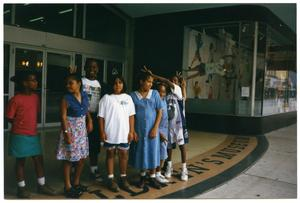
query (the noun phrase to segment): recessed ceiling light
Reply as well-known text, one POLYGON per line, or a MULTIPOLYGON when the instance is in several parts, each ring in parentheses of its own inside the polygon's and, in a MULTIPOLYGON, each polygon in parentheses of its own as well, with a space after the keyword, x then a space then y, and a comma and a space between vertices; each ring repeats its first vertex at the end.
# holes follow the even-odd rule
POLYGON ((44 20, 44 17, 40 17, 36 18, 29 20, 29 22, 34 22, 40 20, 44 20))
POLYGON ((10 10, 6 10, 5 12, 4 10, 4 15, 10 13, 10 10))
POLYGON ((74 9, 66 9, 68 10, 64 10, 57 12, 60 14, 62 14, 67 13, 72 11, 74 9))

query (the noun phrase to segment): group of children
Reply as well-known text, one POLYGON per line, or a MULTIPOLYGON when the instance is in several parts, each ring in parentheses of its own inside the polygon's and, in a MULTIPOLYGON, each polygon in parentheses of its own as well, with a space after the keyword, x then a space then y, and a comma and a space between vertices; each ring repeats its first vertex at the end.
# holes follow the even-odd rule
MULTIPOLYGON (((64 195, 69 198, 79 198, 83 192, 87 191, 87 187, 80 183, 80 178, 84 165, 85 158, 89 157, 90 163, 91 177, 96 180, 101 180, 97 163, 101 145, 106 148, 107 186, 111 191, 118 192, 120 187, 125 190, 130 190, 130 185, 127 178, 127 167, 128 163, 135 168, 140 170, 140 179, 137 187, 142 187, 146 184, 159 190, 162 185, 169 182, 168 178, 172 177, 172 151, 178 143, 181 153, 182 165, 181 180, 188 181, 188 172, 186 164, 186 145, 188 141, 188 133, 186 128, 184 107, 186 98, 185 81, 178 74, 169 80, 153 74, 150 70, 144 67, 138 77, 138 89, 130 94, 126 94, 126 85, 124 79, 121 75, 115 75, 108 85, 107 92, 102 89, 97 77, 99 68, 95 60, 87 60, 85 67, 86 76, 82 78, 76 74, 69 74, 65 79, 66 93, 61 100, 61 133, 58 141, 56 158, 63 161, 64 185, 64 195), (118 184, 114 177, 114 159, 117 152, 119 159, 120 175, 118 184), (152 89, 154 80, 158 81, 156 90, 152 89), (160 172, 165 160, 164 175, 160 172), (149 171, 149 177, 145 174, 149 171)), ((12 123, 10 138, 9 153, 16 158, 16 175, 18 187, 17 196, 21 198, 30 198, 30 192, 25 188, 24 167, 26 157, 32 157, 34 161, 38 180, 38 192, 49 195, 56 195, 57 192, 45 184, 40 137, 37 132, 37 117, 39 110, 39 98, 34 92, 38 86, 35 73, 26 71, 11 79, 20 87, 21 91, 10 99, 7 110, 7 117, 12 123)))

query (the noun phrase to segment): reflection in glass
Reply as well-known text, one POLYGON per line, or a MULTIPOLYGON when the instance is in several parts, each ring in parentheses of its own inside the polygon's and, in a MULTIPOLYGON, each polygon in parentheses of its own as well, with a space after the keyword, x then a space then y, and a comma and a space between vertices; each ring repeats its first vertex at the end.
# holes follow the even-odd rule
POLYGON ((287 112, 296 110, 296 52, 295 43, 268 26, 267 29, 267 57, 266 55, 267 64, 266 75, 264 89, 263 114, 266 115, 287 112))
POLYGON ((65 87, 64 80, 65 76, 69 73, 68 68, 70 64, 71 57, 68 55, 59 54, 55 53, 48 53, 47 56, 47 72, 46 95, 46 123, 60 122, 60 103, 63 95, 65 91, 65 87))

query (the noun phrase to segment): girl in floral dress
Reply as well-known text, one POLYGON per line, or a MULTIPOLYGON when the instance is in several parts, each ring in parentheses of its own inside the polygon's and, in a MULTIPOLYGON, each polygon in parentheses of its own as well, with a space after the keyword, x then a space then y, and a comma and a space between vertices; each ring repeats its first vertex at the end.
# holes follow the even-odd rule
POLYGON ((92 131, 93 127, 91 117, 88 111, 89 103, 87 94, 81 90, 81 78, 74 74, 72 74, 66 77, 66 88, 68 92, 63 98, 61 104, 61 124, 62 130, 59 141, 57 153, 57 160, 63 160, 64 164, 64 174, 65 192, 65 196, 69 198, 79 198, 82 193, 88 188, 86 188, 80 184, 80 177, 84 164, 84 160, 88 157, 89 153, 88 140, 87 133, 92 131), (70 176, 72 162, 77 162, 73 184, 71 183, 70 176))

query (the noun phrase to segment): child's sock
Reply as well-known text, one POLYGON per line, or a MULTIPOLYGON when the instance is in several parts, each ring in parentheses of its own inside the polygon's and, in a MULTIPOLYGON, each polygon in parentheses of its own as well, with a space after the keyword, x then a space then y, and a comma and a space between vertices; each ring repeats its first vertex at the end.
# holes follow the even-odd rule
POLYGON ((98 171, 98 166, 90 166, 90 169, 91 173, 96 173, 94 172, 98 171))
POLYGON ((150 178, 155 178, 156 177, 155 174, 154 172, 154 174, 150 174, 150 178))
POLYGON ((109 174, 108 177, 109 179, 113 179, 114 177, 114 175, 113 174, 109 174))
POLYGON ((172 161, 168 161, 168 163, 167 161, 168 167, 172 167, 172 161))
POLYGON ((144 171, 139 174, 142 176, 146 176, 146 172, 144 171))
POLYGON ((24 180, 17 183, 18 187, 25 187, 25 181, 24 180))
POLYGON ((120 177, 126 177, 128 175, 124 174, 120 174, 120 177))
POLYGON ((186 163, 182 163, 182 168, 183 170, 186 169, 186 163))
POLYGON ((41 185, 45 185, 45 177, 41 177, 37 179, 38 184, 41 185))
POLYGON ((157 172, 156 171, 156 176, 161 176, 161 171, 157 172))

